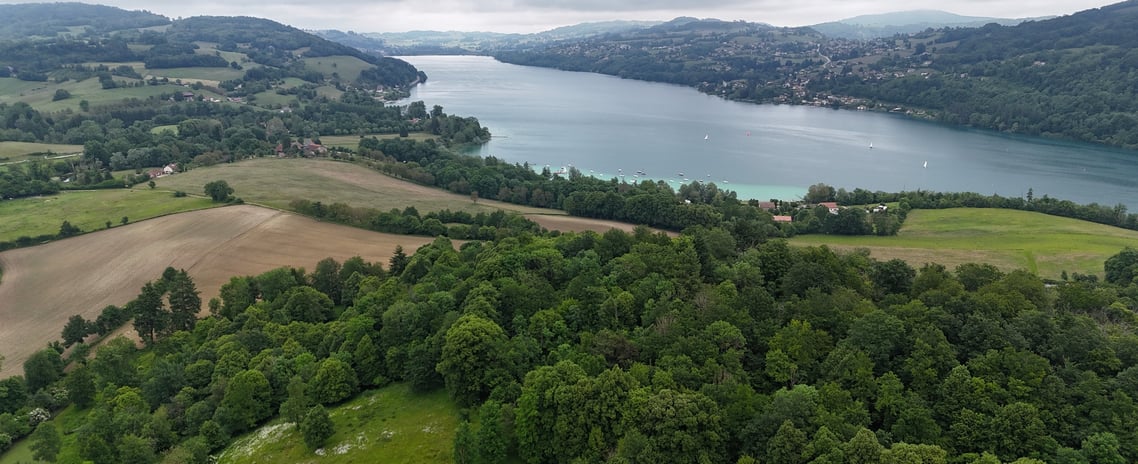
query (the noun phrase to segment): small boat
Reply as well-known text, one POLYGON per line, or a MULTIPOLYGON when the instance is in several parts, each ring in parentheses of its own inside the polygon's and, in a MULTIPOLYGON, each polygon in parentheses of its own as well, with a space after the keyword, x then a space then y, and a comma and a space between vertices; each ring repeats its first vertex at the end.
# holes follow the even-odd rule
POLYGON ((924 160, 923 167, 926 168, 927 168, 927 163, 928 165, 927 159, 925 162, 924 160))
POLYGON ((869 149, 873 149, 874 147, 872 142, 870 142, 868 147, 869 149))
POLYGON ((709 139, 709 135, 705 134, 704 140, 708 140, 709 139))

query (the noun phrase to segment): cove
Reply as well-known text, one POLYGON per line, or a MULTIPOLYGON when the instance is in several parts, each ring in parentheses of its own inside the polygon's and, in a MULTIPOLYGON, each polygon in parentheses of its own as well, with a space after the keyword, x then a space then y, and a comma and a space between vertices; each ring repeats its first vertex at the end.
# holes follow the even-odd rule
POLYGON ((1138 153, 1089 144, 955 128, 893 114, 782 105, 759 105, 729 101, 680 86, 622 79, 612 76, 512 65, 481 56, 410 56, 402 58, 428 74, 428 82, 416 87, 407 101, 424 100, 428 106, 442 105, 448 113, 477 117, 495 136, 473 153, 557 171, 573 165, 583 173, 607 179, 623 175, 626 181, 664 180, 676 187, 686 179, 715 182, 719 187, 736 191, 740 198, 793 199, 803 196, 808 186, 820 182, 845 189, 965 191, 1022 198, 1030 187, 1037 198, 1046 195, 1079 203, 1123 204, 1132 209, 1138 206, 1138 153))

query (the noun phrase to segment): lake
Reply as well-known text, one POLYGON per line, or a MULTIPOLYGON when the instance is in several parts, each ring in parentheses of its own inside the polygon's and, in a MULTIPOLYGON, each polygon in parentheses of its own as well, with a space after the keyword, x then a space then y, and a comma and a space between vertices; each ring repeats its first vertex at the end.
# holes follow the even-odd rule
POLYGON ((1095 145, 956 128, 893 114, 782 105, 761 105, 733 102, 680 86, 622 79, 610 76, 504 64, 489 57, 455 56, 414 56, 402 58, 428 74, 428 81, 414 89, 408 101, 423 100, 428 106, 441 105, 448 114, 477 117, 493 133, 493 139, 473 153, 558 170, 569 166, 605 179, 623 175, 625 180, 662 179, 676 187, 686 179, 715 182, 718 186, 738 192, 740 198, 793 199, 803 196, 808 186, 820 182, 845 189, 965 191, 1021 197, 1031 188, 1037 198, 1047 195, 1080 203, 1123 204, 1138 210, 1138 152, 1113 149, 1095 145))

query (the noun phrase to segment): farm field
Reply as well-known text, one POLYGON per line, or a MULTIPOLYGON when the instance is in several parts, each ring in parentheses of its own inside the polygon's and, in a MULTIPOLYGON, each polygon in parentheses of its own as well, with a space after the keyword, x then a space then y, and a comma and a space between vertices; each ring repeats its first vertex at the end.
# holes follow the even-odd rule
POLYGON ((472 213, 506 210, 527 214, 544 214, 565 215, 562 211, 522 206, 487 200, 472 202, 469 197, 397 179, 358 165, 330 160, 261 158, 195 169, 178 175, 160 178, 156 181, 159 188, 200 194, 205 183, 217 180, 224 180, 235 189, 234 195, 246 201, 286 210, 293 199, 305 199, 329 204, 338 202, 357 207, 367 207, 383 210, 413 206, 422 213, 446 209, 466 211, 472 213))
POLYGON ((281 266, 313 268, 320 259, 332 257, 340 261, 358 255, 369 261, 387 263, 397 244, 410 252, 431 241, 428 237, 384 234, 317 221, 301 216, 249 205, 209 209, 161 217, 33 247, 0 252, 3 279, 0 284, 0 352, 6 357, 0 377, 19 374, 24 359, 58 336, 70 315, 78 314, 93 320, 107 304, 123 305, 135 297, 144 283, 157 278, 167 266, 188 270, 194 280, 204 302, 217 295, 219 288, 233 276, 258 274, 281 266))
MULTIPOLYGON (((360 137, 357 135, 332 135, 330 136, 320 136, 321 145, 336 147, 348 148, 356 151, 358 147, 360 137)), ((409 132, 407 139, 417 141, 423 141, 431 139, 437 139, 440 137, 424 132, 409 132)), ((387 134, 367 134, 366 137, 375 137, 379 139, 395 139, 400 137, 397 133, 391 133, 387 134)))
POLYGON ((40 235, 58 233, 61 224, 65 220, 85 231, 104 229, 107 220, 117 227, 125 215, 131 222, 177 212, 208 208, 215 206, 209 199, 189 196, 177 198, 169 191, 150 190, 143 188, 81 191, 64 191, 55 195, 0 201, 0 241, 8 241, 23 236, 34 237, 40 235))
POLYGON ((385 462, 415 464, 453 463, 452 450, 458 419, 458 410, 443 388, 427 394, 413 393, 407 384, 396 384, 384 388, 365 392, 344 404, 328 410, 330 417, 335 425, 335 432, 319 455, 307 449, 301 435, 293 424, 283 423, 278 419, 238 439, 218 456, 218 464, 265 464, 289 462, 353 463, 370 462, 385 462))
POLYGON ((359 78, 361 71, 368 69, 375 67, 374 66, 358 58, 350 56, 330 56, 326 57, 310 57, 302 59, 306 69, 317 71, 329 77, 335 72, 343 79, 350 81, 354 81, 359 78))
POLYGON ((999 209, 954 208, 941 210, 912 210, 900 232, 894 237, 860 236, 853 237, 818 235, 800 236, 790 240, 791 244, 806 246, 826 245, 839 250, 867 249, 878 260, 901 259, 916 267, 935 261, 950 268, 966 262, 982 262, 994 265, 1004 270, 1026 269, 1044 278, 1058 279, 1062 272, 1102 275, 1104 261, 1125 247, 1138 245, 1138 232, 1079 220, 1023 211, 999 209))
POLYGON ((66 154, 81 153, 84 149, 83 145, 52 144, 28 142, 4 141, 0 143, 0 163, 18 162, 27 159, 27 155, 34 153, 44 153, 49 152, 61 155, 66 154))

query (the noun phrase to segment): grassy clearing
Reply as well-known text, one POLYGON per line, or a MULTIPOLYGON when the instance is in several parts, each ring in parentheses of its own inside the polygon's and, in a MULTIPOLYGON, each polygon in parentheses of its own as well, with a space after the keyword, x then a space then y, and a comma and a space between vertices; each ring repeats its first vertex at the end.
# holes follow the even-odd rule
POLYGON ((170 191, 132 189, 62 192, 57 195, 19 199, 0 202, 0 240, 12 240, 22 236, 33 236, 58 233, 61 223, 66 220, 85 231, 103 229, 107 220, 117 227, 123 216, 129 217, 131 222, 172 213, 211 207, 213 203, 208 199, 191 197, 175 198, 170 191))
POLYGON ((561 211, 521 206, 487 200, 472 202, 468 196, 455 194, 436 188, 423 186, 393 178, 367 168, 349 163, 315 159, 288 159, 262 158, 195 169, 178 175, 160 178, 156 182, 161 189, 200 193, 206 183, 216 180, 224 180, 235 189, 235 195, 249 202, 284 209, 295 199, 305 199, 329 204, 338 202, 357 207, 368 207, 383 210, 413 206, 422 213, 447 209, 471 212, 491 212, 501 209, 528 214, 565 214, 561 211))
MULTIPOLYGON (((339 135, 335 136, 320 136, 321 143, 326 146, 349 148, 354 150, 358 148, 360 136, 356 135, 339 135)), ((437 139, 439 137, 425 132, 412 132, 408 134, 408 139, 418 141, 424 141, 430 139, 437 139)), ((398 133, 392 133, 388 134, 368 134, 364 137, 376 137, 379 139, 392 139, 399 138, 398 133)))
MULTIPOLYGON (((62 445, 60 453, 57 457, 55 462, 82 462, 78 454, 76 429, 83 424, 84 419, 89 410, 78 410, 74 405, 70 405, 53 418, 52 422, 56 427, 62 438, 62 445)), ((13 444, 12 448, 0 457, 0 464, 23 464, 45 462, 32 459, 31 440, 25 439, 13 444)))
POLYGON ((1063 271, 1102 275, 1104 261, 1124 247, 1138 245, 1138 232, 1074 219, 1051 216, 1039 213, 1000 209, 955 208, 942 210, 913 210, 899 234, 893 237, 860 236, 850 237, 815 235, 796 237, 790 243, 797 245, 825 245, 844 250, 865 248, 877 259, 901 258, 916 267, 931 261, 951 267, 968 261, 989 263, 1006 270, 1022 268, 1036 273, 1045 278, 1058 278, 1063 271))
POLYGON ((341 79, 349 81, 354 81, 358 79, 361 71, 374 67, 364 61, 354 57, 348 56, 332 56, 330 57, 320 57, 306 58, 302 59, 307 69, 319 71, 327 77, 331 77, 332 73, 337 73, 341 79))
POLYGON ((329 411, 336 432, 323 449, 315 453, 306 449, 302 437, 293 425, 275 421, 242 437, 220 454, 217 462, 221 464, 245 464, 318 461, 331 464, 369 462, 386 462, 412 464, 453 463, 452 450, 455 431, 458 423, 458 409, 442 390, 427 394, 414 394, 407 385, 399 384, 366 392, 347 403, 329 411))
POLYGON ((49 152, 59 154, 64 154, 81 153, 84 149, 83 145, 49 144, 43 143, 4 141, 0 143, 0 158, 9 158, 1 161, 20 161, 25 159, 26 155, 33 153, 44 153, 49 152))
POLYGON ((178 136, 178 124, 172 125, 165 125, 153 127, 150 131, 153 134, 159 134, 163 132, 171 132, 174 136, 178 136))

